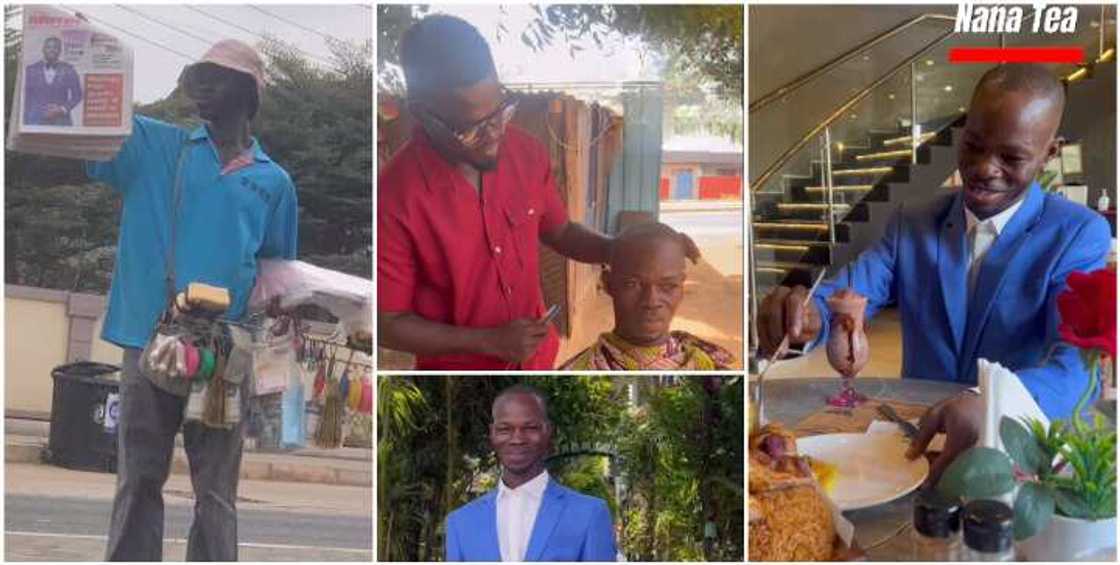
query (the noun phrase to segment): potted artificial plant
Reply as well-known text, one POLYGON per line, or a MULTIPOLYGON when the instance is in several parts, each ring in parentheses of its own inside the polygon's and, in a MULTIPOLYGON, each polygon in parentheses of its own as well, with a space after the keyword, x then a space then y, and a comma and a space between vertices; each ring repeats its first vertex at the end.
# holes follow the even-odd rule
POLYGON ((1095 552, 1116 546, 1116 426, 1098 413, 1088 423, 1083 417, 1084 408, 1100 390, 1100 368, 1103 356, 1116 357, 1116 274, 1114 270, 1102 269, 1089 273, 1072 273, 1067 281, 1070 288, 1059 295, 1058 304, 1062 320, 1059 331, 1063 340, 1080 349, 1090 378, 1070 420, 1053 422, 1048 428, 1036 420, 1017 421, 1004 416, 1000 423, 1000 436, 1007 453, 986 447, 975 447, 962 454, 945 472, 937 487, 943 493, 970 499, 1001 497, 1018 488, 1013 504, 1015 537, 1024 556, 1032 560, 1067 560, 1093 556, 1095 552))

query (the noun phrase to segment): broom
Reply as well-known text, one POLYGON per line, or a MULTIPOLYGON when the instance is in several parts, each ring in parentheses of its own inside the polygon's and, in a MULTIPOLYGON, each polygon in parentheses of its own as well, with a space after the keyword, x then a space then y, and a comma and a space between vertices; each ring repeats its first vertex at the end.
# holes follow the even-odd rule
POLYGON ((317 446, 323 448, 335 448, 339 446, 341 439, 342 422, 344 409, 340 389, 340 382, 332 381, 326 386, 326 395, 315 438, 317 446))
MULTIPOLYGON (((342 394, 341 387, 341 379, 333 379, 334 360, 333 355, 327 371, 329 382, 326 388, 326 396, 316 435, 316 446, 327 448, 335 448, 341 446, 342 438, 343 420, 345 416, 345 399, 342 394)), ((346 363, 348 368, 355 352, 351 350, 350 356, 346 363)))

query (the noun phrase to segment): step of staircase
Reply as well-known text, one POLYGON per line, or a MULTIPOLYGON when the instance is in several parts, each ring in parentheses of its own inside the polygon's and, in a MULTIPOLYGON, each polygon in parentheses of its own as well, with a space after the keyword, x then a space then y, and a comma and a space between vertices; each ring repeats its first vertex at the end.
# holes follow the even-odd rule
POLYGON ((910 157, 912 152, 910 149, 903 149, 899 150, 895 150, 861 154, 855 156, 855 160, 858 162, 868 162, 886 160, 896 160, 910 157))
MULTIPOLYGON (((812 211, 824 213, 829 209, 829 205, 824 203, 778 203, 777 207, 779 211, 787 212, 794 211, 812 211)), ((834 203, 832 207, 834 211, 842 213, 850 211, 852 205, 844 203, 834 203)))
MULTIPOLYGON (((807 203, 803 202, 792 203, 780 202, 767 207, 760 207, 762 221, 777 220, 804 221, 809 222, 819 221, 826 222, 828 218, 828 208, 827 204, 816 202, 807 203)), ((851 205, 841 202, 837 201, 833 206, 833 217, 838 221, 851 212, 851 205)))
POLYGON ((811 286, 815 274, 819 273, 822 266, 798 262, 766 262, 757 260, 756 277, 760 290, 760 296, 764 296, 772 287, 780 285, 793 286, 800 285, 811 286))
MULTIPOLYGON (((909 147, 913 145, 912 135, 903 135, 901 136, 888 139, 882 141, 882 145, 886 147, 901 146, 909 147)), ((938 132, 928 132, 921 134, 918 138, 918 144, 920 145, 938 136, 938 132)))
MULTIPOLYGON (((780 220, 812 222, 827 222, 829 206, 825 203, 813 202, 811 203, 774 203, 758 207, 756 216, 762 221, 776 221, 780 220)), ((868 213, 864 204, 846 204, 834 194, 833 217, 836 222, 847 221, 866 221, 868 213)))
MULTIPOLYGON (((875 198, 877 194, 875 187, 886 182, 895 182, 908 176, 907 166, 903 166, 886 176, 865 178, 853 177, 837 177, 833 179, 833 202, 855 205, 867 198, 875 198)), ((818 177, 810 182, 804 181, 791 185, 788 196, 780 200, 790 202, 819 203, 826 203, 827 191, 823 182, 823 178, 818 177)))
MULTIPOLYGON (((828 223, 820 221, 815 222, 809 221, 789 221, 769 219, 765 220, 757 219, 753 224, 756 239, 779 239, 805 241, 825 241, 828 237, 828 223)), ((843 221, 835 224, 837 241, 847 241, 849 227, 843 221)))
POLYGON ((829 229, 827 222, 810 222, 806 221, 800 222, 770 221, 761 221, 753 223, 756 231, 760 230, 773 231, 783 231, 793 233, 827 234, 829 229))
MULTIPOLYGON (((856 185, 837 185, 833 186, 833 193, 857 193, 861 194, 871 191, 875 185, 871 184, 860 184, 856 185)), ((827 187, 823 186, 809 186, 804 188, 806 192, 814 194, 819 194, 823 195, 827 194, 827 187)))
POLYGON ((839 177, 863 177, 868 176, 883 175, 894 172, 894 167, 884 166, 879 167, 869 167, 845 169, 833 169, 832 174, 834 178, 839 177))
POLYGON ((823 265, 828 264, 831 258, 831 244, 823 241, 810 241, 791 239, 763 239, 755 242, 755 257, 757 261, 771 261, 807 263, 815 265, 823 265))

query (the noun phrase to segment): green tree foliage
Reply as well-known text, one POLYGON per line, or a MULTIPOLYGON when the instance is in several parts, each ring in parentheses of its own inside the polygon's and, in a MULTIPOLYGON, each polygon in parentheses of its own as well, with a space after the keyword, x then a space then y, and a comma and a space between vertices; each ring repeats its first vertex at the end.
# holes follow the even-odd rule
POLYGON ((646 404, 632 414, 632 425, 626 427, 618 445, 624 464, 623 475, 630 477, 630 494, 625 507, 626 519, 622 542, 631 560, 654 561, 733 561, 742 559, 743 516, 743 401, 741 380, 716 377, 687 377, 680 386, 646 387, 646 404))
MULTIPOLYGON (((575 4, 565 5, 532 6, 537 15, 524 30, 512 30, 523 44, 535 51, 560 42, 566 45, 574 62, 593 44, 601 49, 611 36, 639 37, 664 60, 665 135, 717 134, 742 142, 743 30, 743 10, 741 5, 613 5, 575 4)), ((380 89, 398 95, 404 94, 403 76, 399 68, 398 44, 401 36, 410 25, 428 13, 429 6, 381 5, 378 9, 378 80, 380 89)), ((496 30, 499 41, 510 32, 503 21, 496 30)))
POLYGON ((412 501, 429 499, 431 494, 415 474, 421 454, 409 452, 412 437, 423 430, 426 421, 424 416, 430 409, 427 399, 419 388, 408 378, 397 376, 379 376, 377 380, 377 411, 379 438, 377 445, 378 478, 377 489, 380 504, 378 513, 379 557, 406 555, 406 548, 402 544, 407 535, 424 527, 426 516, 412 501))
POLYGON ((550 416, 555 426, 554 455, 549 461, 549 472, 566 486, 606 500, 623 531, 619 546, 629 559, 698 560, 741 560, 743 555, 743 428, 742 387, 737 379, 570 376, 418 377, 379 378, 378 505, 379 560, 432 561, 443 557, 443 523, 449 512, 496 486, 499 468, 487 442, 491 403, 501 389, 522 381, 541 389, 549 398, 550 416), (712 522, 717 537, 705 540, 705 522, 712 522), (631 407, 629 382, 634 384, 638 404, 631 407))
POLYGON ((608 32, 617 31, 626 36, 638 37, 651 46, 719 85, 723 97, 741 100, 743 77, 743 5, 650 5, 570 4, 566 5, 533 6, 538 16, 521 35, 521 40, 530 47, 540 49, 561 37, 566 40, 573 55, 582 48, 581 41, 588 37, 600 47, 608 32))
MULTIPOLYGON (((314 264, 368 278, 372 278, 372 42, 357 44, 335 42, 331 44, 333 68, 327 69, 314 65, 281 41, 269 40, 258 46, 267 62, 268 82, 253 129, 264 150, 294 178, 300 203, 300 258, 314 264)), ((89 181, 80 162, 5 151, 5 241, 6 283, 99 293, 106 292, 111 278, 120 212, 116 193, 89 181)), ((200 124, 193 105, 172 83, 169 96, 150 104, 137 106, 133 112, 192 128, 200 124)), ((19 8, 5 7, 6 125, 9 120, 21 44, 19 33, 10 25, 19 8)))
POLYGON ((667 110, 663 124, 664 136, 706 134, 723 136, 736 143, 743 144, 743 109, 741 91, 736 99, 723 96, 721 88, 703 75, 684 58, 672 54, 667 61, 664 77, 664 106, 667 110))
POLYGON ((373 157, 372 130, 372 46, 332 42, 331 47, 336 70, 329 71, 313 65, 281 42, 271 42, 262 47, 269 62, 271 84, 260 111, 259 136, 272 157, 289 171, 298 186, 301 208, 301 256, 315 265, 372 278, 372 179, 373 157))
POLYGON ((399 65, 399 45, 402 34, 415 22, 428 12, 428 7, 424 5, 378 4, 376 8, 377 12, 378 80, 378 89, 397 95, 403 95, 405 91, 404 78, 399 65))
POLYGON ((576 4, 572 5, 533 6, 538 16, 520 35, 522 43, 538 50, 562 37, 567 43, 574 60, 588 38, 600 47, 609 32, 615 31, 629 37, 638 37, 663 56, 665 63, 663 75, 666 113, 664 126, 666 135, 708 133, 721 135, 742 142, 743 56, 743 5, 616 5, 576 4))

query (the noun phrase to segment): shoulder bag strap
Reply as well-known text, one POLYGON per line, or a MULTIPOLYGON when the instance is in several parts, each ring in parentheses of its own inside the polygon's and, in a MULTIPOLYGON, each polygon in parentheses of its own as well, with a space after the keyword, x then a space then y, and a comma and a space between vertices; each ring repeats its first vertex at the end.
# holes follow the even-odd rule
POLYGON ((170 206, 170 239, 169 244, 165 250, 165 279, 169 305, 174 304, 176 292, 175 287, 175 261, 176 257, 175 248, 176 244, 177 218, 181 205, 183 168, 191 144, 187 139, 183 144, 179 152, 173 184, 173 191, 170 206))

